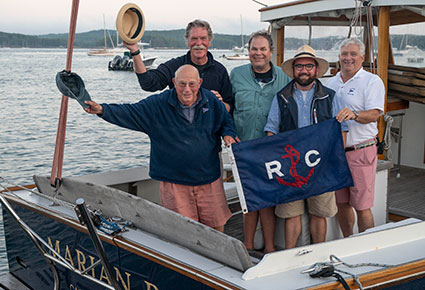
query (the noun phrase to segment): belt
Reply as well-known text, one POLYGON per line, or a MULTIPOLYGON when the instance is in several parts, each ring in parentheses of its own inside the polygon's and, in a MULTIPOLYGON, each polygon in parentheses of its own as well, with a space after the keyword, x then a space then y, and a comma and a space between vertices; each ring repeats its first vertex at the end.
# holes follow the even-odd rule
POLYGON ((375 138, 374 140, 363 143, 349 147, 347 147, 345 148, 345 152, 357 150, 372 146, 376 144, 377 142, 375 138))

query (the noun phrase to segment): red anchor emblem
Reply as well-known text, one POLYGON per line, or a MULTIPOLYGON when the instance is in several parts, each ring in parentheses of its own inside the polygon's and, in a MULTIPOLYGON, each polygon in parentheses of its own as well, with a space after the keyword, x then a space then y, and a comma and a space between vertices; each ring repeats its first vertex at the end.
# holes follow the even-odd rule
POLYGON ((304 184, 306 184, 313 173, 315 168, 311 168, 307 177, 303 177, 298 174, 296 167, 299 161, 300 157, 300 152, 295 149, 290 145, 286 145, 285 150, 288 154, 282 156, 282 159, 289 158, 291 159, 291 164, 289 172, 290 174, 295 180, 294 182, 288 182, 283 179, 284 178, 277 177, 278 182, 279 184, 283 184, 289 186, 301 188, 304 184))

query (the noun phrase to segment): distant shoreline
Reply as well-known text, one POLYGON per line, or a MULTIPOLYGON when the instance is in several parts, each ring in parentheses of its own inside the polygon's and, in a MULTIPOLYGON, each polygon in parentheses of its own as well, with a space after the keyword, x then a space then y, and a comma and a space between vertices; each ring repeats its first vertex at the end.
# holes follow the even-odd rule
MULTIPOLYGON (((0 48, 67 48, 68 33, 55 34, 33 35, 27 35, 15 33, 0 32, 0 48)), ((158 30, 145 31, 142 40, 145 43, 149 43, 150 47, 156 49, 186 49, 187 45, 184 37, 185 29, 159 31, 158 30)), ((95 49, 104 48, 105 44, 104 33, 104 29, 86 32, 77 33, 75 37, 74 47, 84 49, 95 49)), ((214 34, 214 38, 212 42, 212 48, 229 50, 235 47, 241 47, 241 35, 219 34, 214 34)), ((317 50, 335 50, 344 37, 340 36, 327 36, 329 37, 315 38, 311 38, 311 46, 317 50)), ((285 49, 291 50, 296 49, 302 45, 308 43, 308 40, 303 38, 285 38, 285 49)), ((409 35, 409 41, 408 45, 417 47, 425 51, 425 35, 409 35)), ((402 43, 404 35, 400 34, 394 34, 390 36, 393 49, 405 49, 406 43, 402 43)), ((117 35, 115 30, 107 30, 107 47, 110 48, 117 46, 117 35)), ((248 39, 250 35, 244 35, 244 39, 248 39)))

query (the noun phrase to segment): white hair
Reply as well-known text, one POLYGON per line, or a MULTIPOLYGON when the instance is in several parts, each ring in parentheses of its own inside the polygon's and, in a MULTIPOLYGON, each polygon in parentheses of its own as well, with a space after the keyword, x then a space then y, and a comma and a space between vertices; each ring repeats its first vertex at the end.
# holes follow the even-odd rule
POLYGON ((351 44, 357 45, 358 46, 360 50, 360 53, 363 57, 365 54, 365 46, 363 42, 360 39, 356 38, 347 38, 340 43, 339 48, 339 54, 341 54, 342 49, 347 46, 351 44))

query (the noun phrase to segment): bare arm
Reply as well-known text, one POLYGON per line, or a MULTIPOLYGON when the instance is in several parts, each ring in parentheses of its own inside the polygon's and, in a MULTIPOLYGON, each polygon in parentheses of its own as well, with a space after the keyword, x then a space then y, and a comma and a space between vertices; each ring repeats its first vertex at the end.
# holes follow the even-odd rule
POLYGON ((267 131, 266 132, 266 136, 270 136, 275 135, 274 133, 267 131))
MULTIPOLYGON (((146 68, 143 62, 140 54, 139 54, 132 57, 134 65, 134 71, 137 73, 141 74, 146 72, 146 68)), ((130 53, 137 51, 139 48, 137 43, 134 44, 130 44, 123 41, 124 46, 130 50, 130 53)))
MULTIPOLYGON (((380 110, 376 109, 370 109, 372 110, 362 111, 358 111, 358 116, 356 120, 354 121, 361 123, 361 124, 365 124, 377 121, 380 115, 380 110)), ((354 120, 356 117, 355 113, 351 110, 347 108, 342 108, 338 113, 336 117, 336 119, 340 122, 347 120, 354 120)))

